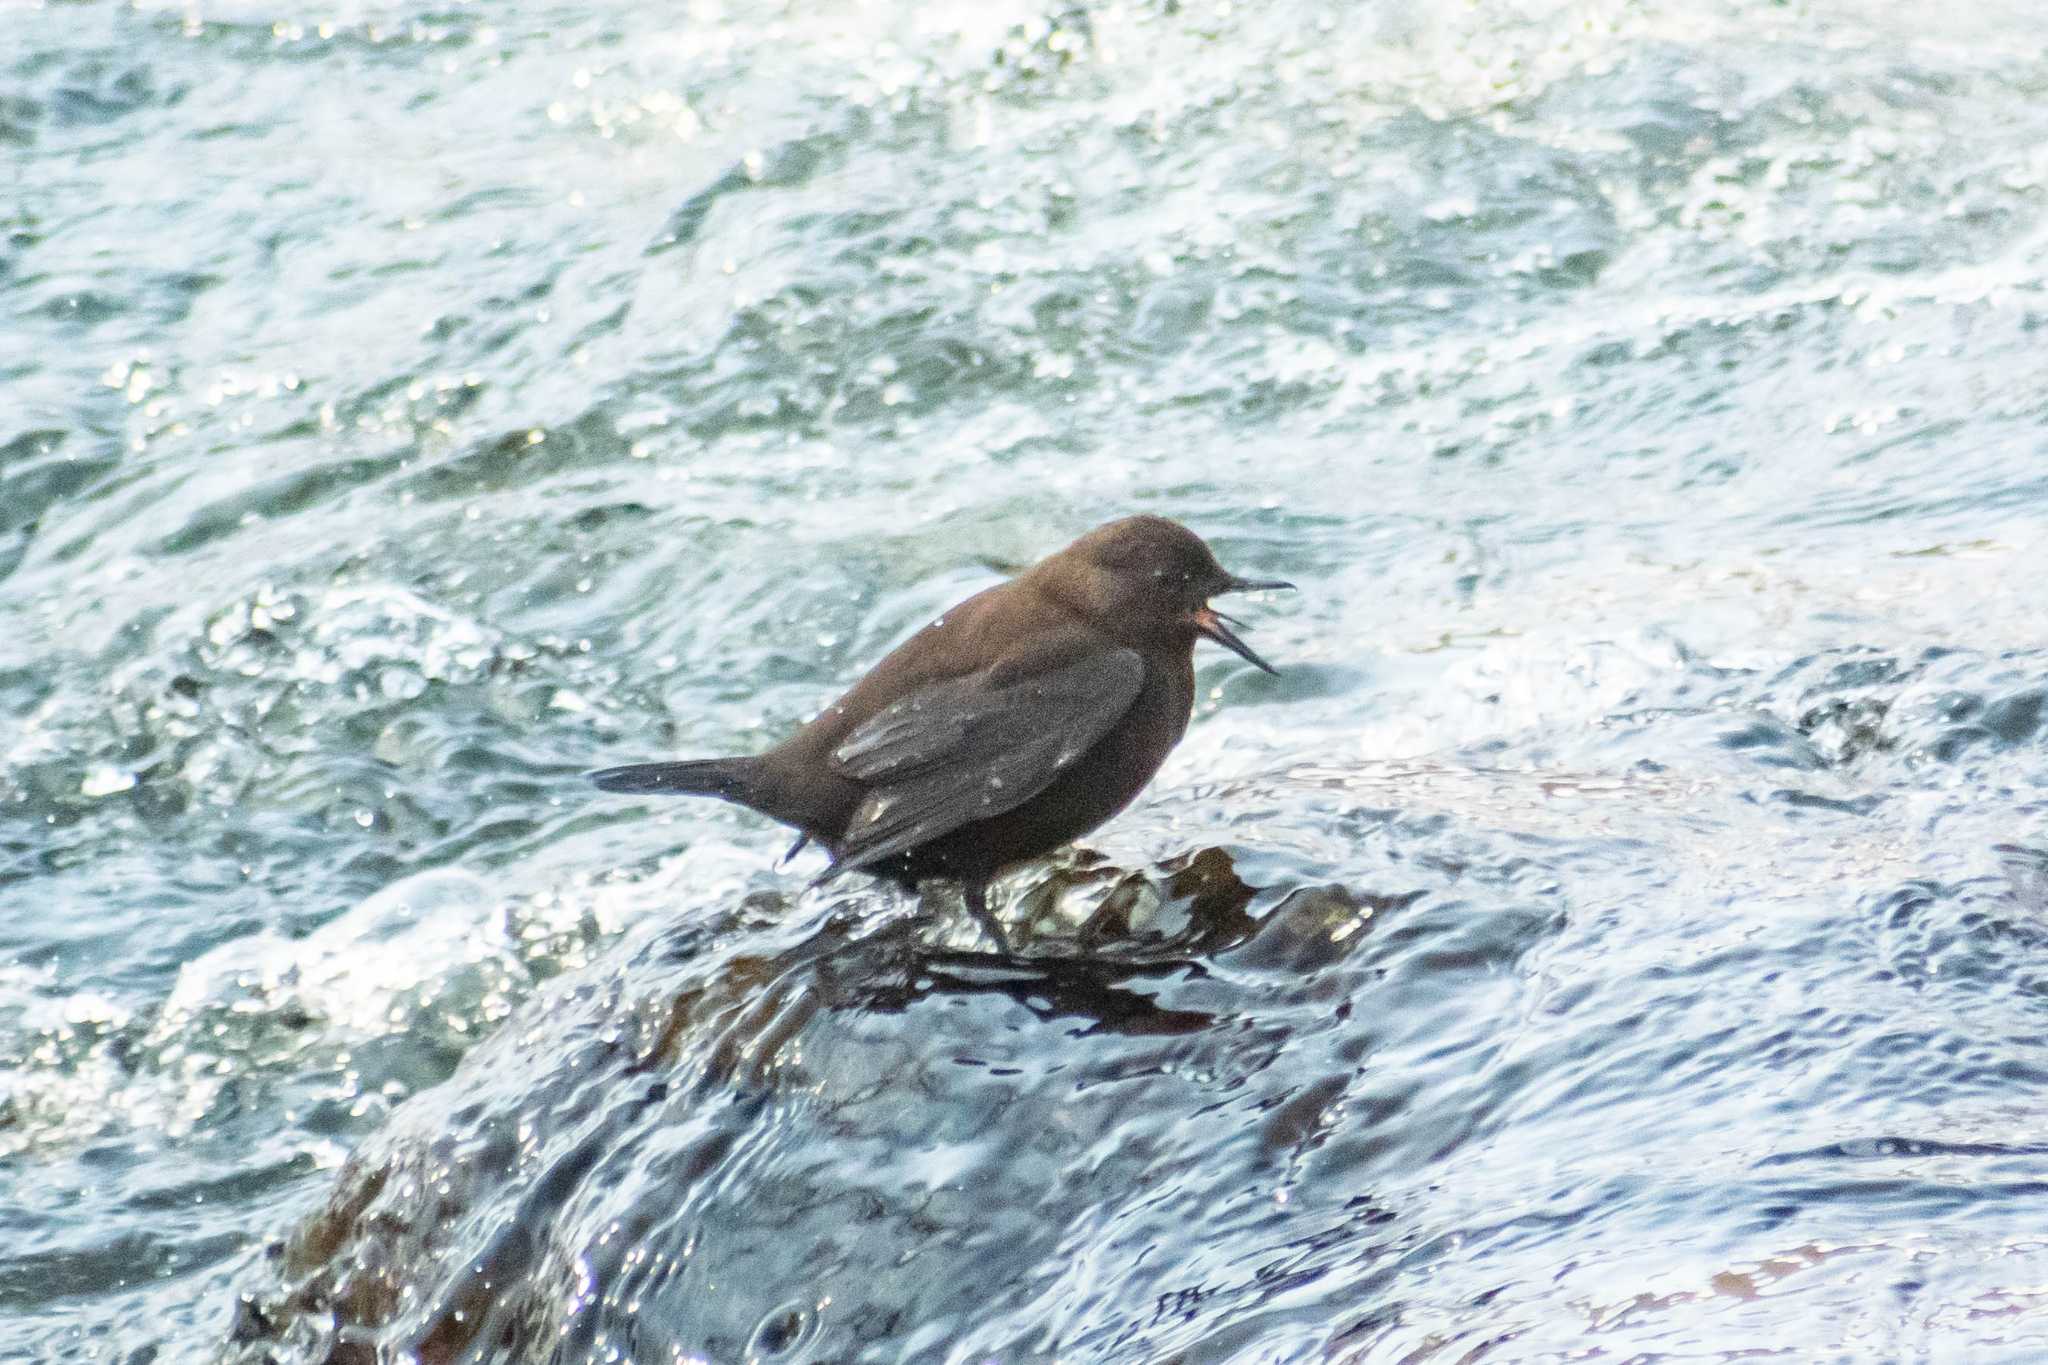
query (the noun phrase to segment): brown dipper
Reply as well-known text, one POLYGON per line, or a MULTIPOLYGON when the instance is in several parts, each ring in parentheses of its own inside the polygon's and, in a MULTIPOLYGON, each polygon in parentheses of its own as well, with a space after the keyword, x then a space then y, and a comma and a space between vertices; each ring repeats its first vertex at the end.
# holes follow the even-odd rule
POLYGON ((1274 670, 1235 635, 1207 599, 1221 592, 1290 588, 1288 582, 1243 580, 1222 569, 1203 540, 1172 520, 1141 514, 1102 525, 1016 577, 965 600, 904 642, 831 706, 780 744, 760 755, 628 765, 590 774, 605 791, 710 795, 734 802, 795 828, 827 849, 834 859, 819 883, 853 870, 891 879, 910 889, 926 877, 958 880, 977 922, 1006 948, 1002 931, 987 909, 986 886, 1002 869, 1051 851, 1101 825, 1133 800, 1183 735, 1192 713, 1194 639, 1206 635, 1271 674, 1274 670))

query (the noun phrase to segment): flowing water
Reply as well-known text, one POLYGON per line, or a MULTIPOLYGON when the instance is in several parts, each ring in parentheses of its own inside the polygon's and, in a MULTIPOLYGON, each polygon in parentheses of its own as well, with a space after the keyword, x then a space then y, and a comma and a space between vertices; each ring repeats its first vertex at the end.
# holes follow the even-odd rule
POLYGON ((938 3, 13 1, 0 18, 0 1359, 28 1361, 2041 1361, 2048 1346, 2048 17, 2033 3, 938 3), (577 776, 593 765, 763 746, 948 603, 1115 514, 1184 519, 1236 570, 1304 588, 1245 606, 1278 679, 1205 647, 1191 734, 1132 812, 998 890, 1021 955, 990 954, 955 900, 846 884, 805 891, 815 853, 777 869, 786 833, 727 806, 597 796, 577 776))

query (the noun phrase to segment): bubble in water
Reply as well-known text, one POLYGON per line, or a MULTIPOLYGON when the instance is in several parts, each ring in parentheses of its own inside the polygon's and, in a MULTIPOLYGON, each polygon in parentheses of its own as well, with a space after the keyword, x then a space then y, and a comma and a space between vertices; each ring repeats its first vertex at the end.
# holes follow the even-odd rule
POLYGON ((811 1310, 804 1304, 791 1302, 774 1308, 759 1323, 750 1338, 745 1358, 757 1360, 772 1360, 793 1355, 808 1337, 815 1318, 811 1310))

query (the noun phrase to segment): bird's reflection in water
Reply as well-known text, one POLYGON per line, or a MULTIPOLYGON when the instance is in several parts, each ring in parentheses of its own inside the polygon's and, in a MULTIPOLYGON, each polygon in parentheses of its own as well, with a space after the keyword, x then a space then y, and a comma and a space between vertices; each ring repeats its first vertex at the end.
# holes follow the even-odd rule
POLYGON ((1136 978, 1207 974, 1199 963, 1184 958, 1147 962, 1113 962, 1081 957, 1035 957, 1023 960, 991 954, 937 952, 913 957, 905 976, 894 982, 872 982, 846 1002, 868 1009, 892 1013, 932 997, 1006 996, 1044 1022, 1065 1018, 1086 1020, 1085 1033, 1116 1033, 1130 1035, 1170 1035, 1197 1032, 1216 1021, 1210 1013, 1163 1008, 1150 996, 1125 984, 1136 978))

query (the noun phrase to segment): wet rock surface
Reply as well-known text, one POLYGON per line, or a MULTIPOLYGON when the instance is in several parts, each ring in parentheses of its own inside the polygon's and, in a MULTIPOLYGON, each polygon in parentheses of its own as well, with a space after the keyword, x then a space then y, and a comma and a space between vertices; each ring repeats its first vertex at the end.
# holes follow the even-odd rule
MULTIPOLYGON (((1261 838, 1133 871, 1090 858, 1019 886, 1010 913, 1026 943, 1014 958, 979 951, 957 905, 765 897, 710 916, 661 916, 591 967, 557 980, 351 1157, 328 1198, 246 1290, 236 1360, 809 1360, 1379 1358, 1430 1349, 1530 1358, 1589 1339, 1630 1351, 1761 1339, 1781 1285, 1801 1291, 1810 1350, 1855 1350, 1846 1330, 1932 1334, 1927 1314, 2015 1292, 2001 1270, 2048 1154, 2010 1102, 2034 1034, 2048 850, 1979 842, 1998 822, 1951 810, 1971 830, 1938 862, 1906 852, 1918 819, 1909 788, 1855 800, 1778 788, 1775 758, 1756 756, 1754 786, 1421 764, 1368 768, 1315 765, 1160 803, 1260 811, 1261 838)), ((1714 741, 1753 755, 1766 747, 1730 725, 1714 741)), ((1842 665, 1804 671, 1841 686, 1842 665)), ((1690 725, 1654 727, 1682 747, 1690 725)))

